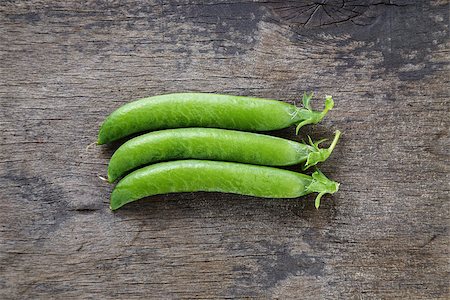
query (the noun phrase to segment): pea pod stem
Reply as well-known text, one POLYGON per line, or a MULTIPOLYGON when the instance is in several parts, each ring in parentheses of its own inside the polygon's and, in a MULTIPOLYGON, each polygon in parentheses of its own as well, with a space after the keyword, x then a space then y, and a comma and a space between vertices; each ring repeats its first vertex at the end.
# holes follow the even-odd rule
POLYGON ((108 166, 108 182, 113 182, 127 172, 141 166, 162 161, 185 159, 197 159, 238 162, 251 164, 273 166, 286 166, 305 163, 304 170, 326 160, 333 150, 339 138, 340 132, 336 131, 335 137, 331 145, 327 150, 317 147, 321 141, 314 143, 310 138, 310 145, 276 137, 260 134, 229 130, 209 128, 181 128, 157 131, 141 135, 128 141, 116 150, 111 159, 108 166))
POLYGON ((316 207, 319 208, 321 197, 327 193, 332 194, 338 191, 340 184, 331 180, 318 170, 314 172, 311 176, 290 171, 269 167, 227 162, 223 162, 199 160, 182 160, 178 161, 165 162, 152 165, 136 170, 125 177, 120 181, 112 192, 110 206, 111 210, 115 210, 126 204, 148 196, 171 193, 204 191, 209 192, 218 192, 231 193, 266 198, 295 198, 314 193, 318 193, 315 202, 316 207))
POLYGON ((340 184, 340 183, 335 182, 328 179, 320 170, 316 168, 316 170, 311 176, 313 180, 312 181, 308 187, 306 188, 308 192, 317 192, 318 194, 315 199, 315 206, 317 210, 320 206, 320 202, 322 197, 327 193, 331 193, 331 194, 338 191, 340 184), (334 191, 335 192, 330 192, 330 191, 334 191))
POLYGON ((332 142, 328 148, 318 148, 319 144, 327 140, 325 139, 321 140, 314 143, 308 135, 308 137, 310 144, 315 150, 316 151, 311 151, 308 155, 306 162, 303 168, 303 170, 305 170, 315 165, 319 162, 323 162, 323 161, 327 160, 333 151, 340 137, 341 133, 338 129, 335 132, 335 136, 332 142))
POLYGON ((315 124, 321 121, 329 109, 333 108, 333 99, 328 95, 325 101, 325 109, 321 112, 311 110, 310 103, 313 94, 304 95, 303 100, 304 108, 299 108, 290 104, 275 100, 250 97, 202 93, 176 93, 145 98, 125 104, 109 115, 103 123, 100 129, 97 144, 109 143, 135 133, 173 128, 200 127, 235 129, 245 131, 270 131, 284 128, 297 124, 297 131, 306 124, 315 124))
POLYGON ((330 110, 334 107, 334 102, 331 96, 327 95, 325 99, 325 106, 322 112, 313 111, 310 105, 311 98, 313 97, 313 93, 308 94, 304 93, 303 98, 303 104, 304 108, 298 108, 296 113, 303 121, 299 122, 296 127, 296 134, 298 135, 300 129, 304 126, 308 124, 316 124, 320 122, 325 116, 328 112, 330 110))

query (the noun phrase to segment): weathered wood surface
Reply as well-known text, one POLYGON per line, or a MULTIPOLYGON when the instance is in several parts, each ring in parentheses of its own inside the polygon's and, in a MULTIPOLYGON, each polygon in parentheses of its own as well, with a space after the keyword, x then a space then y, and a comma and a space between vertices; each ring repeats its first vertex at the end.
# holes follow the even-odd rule
MULTIPOLYGON (((221 298, 337 299, 444 299, 449 297, 449 72, 449 1, 346 1, 342 0, 316 1, 57 1, 1 1, 0 5, 0 124, 1 128, 0 161, 0 286, 0 299, 221 298), (316 138, 330 136, 335 128, 345 133, 332 158, 322 165, 323 172, 342 183, 340 193, 324 198, 322 208, 314 210, 312 196, 301 200, 267 200, 231 195, 199 193, 152 197, 111 214, 107 204, 112 187, 99 180, 115 147, 85 147, 95 140, 99 123, 117 106, 140 97, 178 91, 205 91, 276 98, 287 101, 299 100, 304 90, 333 95, 337 105, 322 124, 302 130, 316 138)), ((273 134, 295 139, 293 127, 273 134)))

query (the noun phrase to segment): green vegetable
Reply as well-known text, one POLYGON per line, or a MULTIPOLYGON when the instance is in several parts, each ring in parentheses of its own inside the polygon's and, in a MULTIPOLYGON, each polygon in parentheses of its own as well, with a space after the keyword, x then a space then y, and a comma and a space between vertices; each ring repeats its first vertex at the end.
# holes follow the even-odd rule
POLYGON ((328 111, 334 104, 331 96, 326 96, 325 107, 322 112, 313 111, 310 105, 312 94, 304 95, 303 100, 304 108, 297 108, 296 106, 279 101, 239 96, 224 95, 201 93, 178 93, 144 98, 124 105, 112 113, 101 126, 98 138, 98 144, 105 144, 139 132, 149 131, 172 128, 191 127, 210 127, 248 131, 267 131, 285 128, 297 123, 297 131, 306 124, 315 124, 321 121, 328 111))
POLYGON ((113 191, 111 196, 110 209, 115 210, 128 203, 149 196, 170 193, 203 191, 232 193, 267 198, 295 198, 315 192, 319 193, 314 204, 319 207, 321 197, 326 193, 332 194, 338 191, 339 183, 330 180, 318 170, 310 176, 294 172, 270 167, 250 165, 237 163, 194 160, 179 160, 181 161, 165 162, 152 165, 136 170, 125 177, 119 182, 113 191))
POLYGON ((125 173, 140 166, 157 162, 182 159, 198 159, 239 162, 259 165, 278 166, 287 166, 306 162, 305 169, 327 159, 333 150, 341 134, 338 130, 331 145, 328 149, 319 149, 317 144, 324 140, 314 144, 311 140, 309 145, 275 137, 260 134, 212 128, 183 128, 181 129, 171 129, 153 132, 139 136, 128 141, 118 148, 111 159, 108 168, 108 182, 113 182, 125 173))

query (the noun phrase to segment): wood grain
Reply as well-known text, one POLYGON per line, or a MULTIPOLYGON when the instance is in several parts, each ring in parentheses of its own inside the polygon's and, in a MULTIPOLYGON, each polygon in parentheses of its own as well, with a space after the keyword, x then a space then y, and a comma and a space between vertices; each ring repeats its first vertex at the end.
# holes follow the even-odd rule
MULTIPOLYGON (((160 298, 357 299, 448 299, 449 295, 449 57, 449 1, 189 1, 61 1, 35 0, 0 2, 0 198, 5 206, 0 212, 0 299, 114 299, 160 298), (268 200, 214 193, 195 193, 154 197, 129 205, 116 213, 109 212, 108 200, 112 187, 97 178, 106 174, 107 161, 117 146, 85 148, 95 140, 99 124, 115 108, 136 98, 170 92, 189 91, 215 92, 274 98, 295 103, 304 91, 313 90, 321 100, 325 94, 332 94, 337 105, 321 125, 305 128, 302 133, 318 138, 331 135, 336 128, 344 134, 333 156, 321 168, 328 176, 342 183, 338 194, 324 199, 321 209, 315 211, 312 197, 290 200, 268 200)), ((271 134, 295 139, 294 127, 271 134)))

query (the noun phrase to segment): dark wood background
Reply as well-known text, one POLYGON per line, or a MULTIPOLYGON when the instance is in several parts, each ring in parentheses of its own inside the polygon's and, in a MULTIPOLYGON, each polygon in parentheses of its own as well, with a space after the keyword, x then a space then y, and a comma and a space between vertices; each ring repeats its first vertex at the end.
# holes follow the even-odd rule
MULTIPOLYGON (((362 1, 340 0, 318 1, 189 1, 59 1, 37 0, 0 2, 0 201, 0 299, 224 298, 335 299, 448 299, 449 295, 449 70, 449 1, 362 1), (337 106, 320 125, 307 127, 301 132, 319 138, 332 135, 335 129, 343 130, 343 137, 332 157, 320 167, 328 176, 342 183, 338 194, 325 197, 321 209, 314 209, 314 196, 291 200, 269 200, 215 193, 192 193, 151 197, 112 213, 107 206, 112 186, 97 178, 105 175, 108 161, 116 146, 85 148, 96 139, 99 125, 107 115, 122 104, 143 96, 182 91, 217 92, 298 101, 304 91, 316 91, 317 97, 313 104, 320 109, 325 94, 333 95, 337 106)), ((273 134, 295 139, 293 127, 273 134)))

